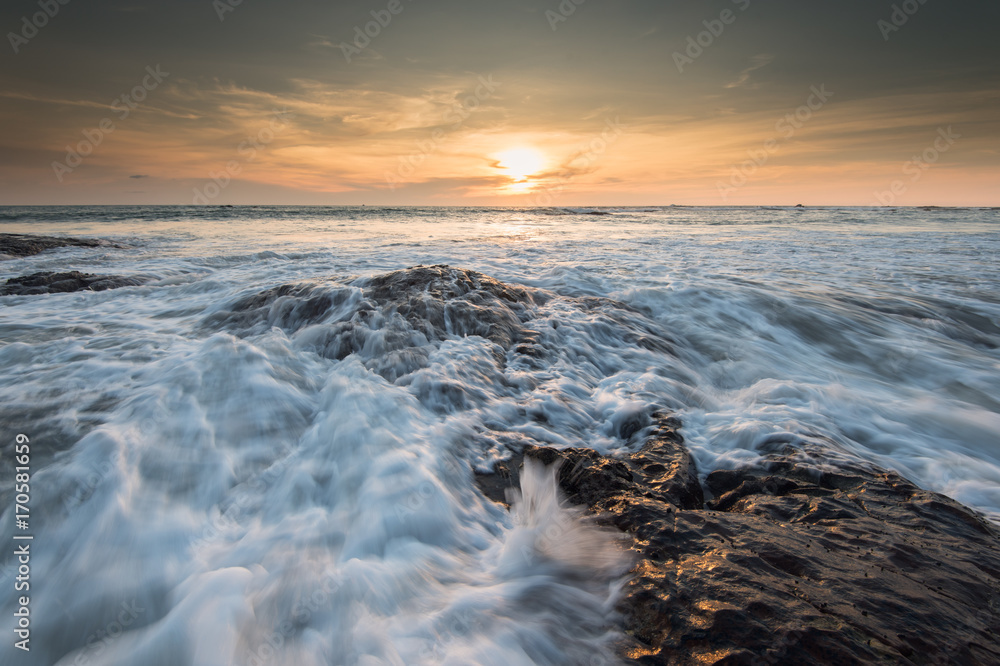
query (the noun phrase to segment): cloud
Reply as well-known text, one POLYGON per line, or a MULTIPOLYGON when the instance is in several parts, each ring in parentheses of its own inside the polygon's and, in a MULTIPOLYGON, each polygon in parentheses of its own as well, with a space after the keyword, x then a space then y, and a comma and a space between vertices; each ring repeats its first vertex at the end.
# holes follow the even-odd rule
MULTIPOLYGON (((208 0, 91 0, 74 21, 55 20, 0 74, 0 184, 0 202, 115 202, 125 179, 147 188, 143 202, 190 201, 192 190, 236 162, 240 172, 226 192, 231 202, 468 202, 473 197, 503 204, 508 180, 487 157, 517 145, 533 146, 548 157, 546 171, 530 177, 539 187, 571 175, 565 196, 646 203, 716 201, 715 180, 775 133, 775 123, 807 102, 810 86, 825 84, 837 93, 832 103, 780 148, 744 195, 767 197, 784 186, 796 199, 801 188, 827 193, 829 202, 869 202, 868 182, 889 178, 944 125, 969 137, 920 182, 928 188, 950 168, 959 169, 976 188, 1000 166, 1000 72, 1000 41, 993 39, 997 3, 930 3, 887 45, 875 25, 887 10, 866 0, 820 3, 780 0, 746 11, 683 77, 670 67, 670 56, 715 13, 696 3, 665 3, 654 0, 585 4, 554 34, 538 1, 496 3, 429 0, 411 4, 375 37, 362 56, 347 63, 338 46, 373 18, 371 2, 316 3, 310 0, 254 0, 220 23, 208 0), (140 82, 148 63, 175 73, 125 117, 110 105, 140 82), (115 123, 80 169, 59 183, 51 167, 93 134, 106 117, 115 123), (581 159, 607 119, 618 117, 629 129, 597 162, 581 159), (481 77, 493 77, 500 86, 485 99, 473 99, 481 77), (276 110, 288 109, 293 119, 276 131, 269 128, 276 110), (403 178, 395 191, 387 186, 392 173, 403 178)), ((23 11, 18 3, 0 3, 0 25, 19 25, 23 11)), ((981 196, 995 198, 995 184, 981 196)))
POLYGON ((109 105, 105 103, 100 103, 89 100, 72 100, 38 96, 28 93, 24 93, 13 91, 0 92, 0 97, 37 103, 58 105, 65 106, 74 106, 107 110, 109 109, 109 105))
POLYGON ((725 88, 729 89, 742 87, 753 88, 757 85, 750 83, 751 73, 764 67, 774 62, 775 56, 770 54, 760 54, 755 56, 751 60, 752 64, 741 72, 736 80, 726 84, 725 88))

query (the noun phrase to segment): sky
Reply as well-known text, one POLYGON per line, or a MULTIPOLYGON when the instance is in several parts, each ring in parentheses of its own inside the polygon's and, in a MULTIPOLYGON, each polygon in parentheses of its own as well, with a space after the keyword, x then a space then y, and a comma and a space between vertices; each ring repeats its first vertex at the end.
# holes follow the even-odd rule
POLYGON ((992 0, 720 0, 692 2, 657 0, 5 0, 0 11, 0 205, 110 204, 461 205, 883 205, 1000 206, 1000 4, 992 0))

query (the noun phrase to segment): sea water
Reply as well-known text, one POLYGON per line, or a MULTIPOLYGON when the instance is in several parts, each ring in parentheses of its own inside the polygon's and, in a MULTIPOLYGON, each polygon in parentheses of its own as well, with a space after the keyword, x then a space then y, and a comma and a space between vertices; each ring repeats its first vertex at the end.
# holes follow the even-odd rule
POLYGON ((822 467, 857 460, 888 468, 1000 520, 1000 211, 984 209, 604 208, 600 209, 75 207, 0 209, 0 232, 96 237, 109 243, 99 248, 64 248, 0 262, 0 278, 67 270, 145 278, 146 285, 102 292, 0 297, 0 500, 0 625, 8 627, 21 595, 30 595, 31 653, 18 650, 9 628, 0 646, 3 664, 358 664, 615 664, 616 601, 630 563, 621 541, 560 500, 549 468, 528 468, 510 511, 483 498, 472 477, 526 444, 626 452, 640 448, 656 411, 675 415, 701 474, 751 463, 768 452, 798 450, 822 467), (366 306, 366 279, 412 266, 443 264, 476 271, 537 295, 528 323, 546 354, 527 357, 477 335, 411 339, 417 365, 387 366, 382 312, 366 320, 367 343, 346 354, 325 354, 319 341, 366 306), (340 294, 336 306, 302 321, 275 315, 240 326, 226 315, 240 300, 285 284, 311 285, 340 294), (14 506, 14 437, 31 438, 30 528, 18 529, 14 506), (16 592, 15 535, 32 535, 30 591, 16 592), (639 345, 637 331, 662 342, 639 345))

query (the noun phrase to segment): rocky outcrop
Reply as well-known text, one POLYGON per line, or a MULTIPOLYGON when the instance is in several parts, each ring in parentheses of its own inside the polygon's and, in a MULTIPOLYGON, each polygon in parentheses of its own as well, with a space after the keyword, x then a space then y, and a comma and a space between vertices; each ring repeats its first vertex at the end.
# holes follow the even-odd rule
POLYGON ((144 284, 148 278, 134 276, 130 277, 86 274, 76 271, 59 273, 51 272, 41 272, 26 276, 8 279, 0 289, 0 295, 35 295, 55 293, 67 293, 86 290, 93 291, 100 291, 144 284))
POLYGON ((98 240, 15 234, 1 233, 0 238, 0 258, 6 257, 25 257, 37 254, 45 250, 62 247, 118 247, 98 240))
POLYGON ((474 271, 458 269, 443 265, 427 267, 420 266, 379 276, 362 283, 366 295, 378 305, 392 308, 407 320, 410 325, 431 340, 445 339, 449 335, 469 336, 479 335, 507 349, 526 335, 522 325, 529 317, 528 308, 543 298, 540 293, 508 285, 474 271))
POLYGON ((562 492, 570 502, 596 507, 616 493, 639 493, 662 502, 690 509, 700 509, 704 504, 703 491, 698 480, 694 462, 682 444, 683 440, 677 431, 680 422, 656 413, 657 433, 639 452, 620 458, 604 456, 590 449, 557 449, 527 445, 522 451, 511 454, 511 458, 498 464, 493 474, 477 474, 476 480, 486 497, 509 506, 510 491, 519 487, 521 466, 525 457, 536 459, 547 465, 560 464, 558 477, 562 492))
MULTIPOLYGON (((543 298, 524 289, 510 286, 473 271, 441 266, 419 266, 375 277, 355 280, 348 286, 334 283, 314 282, 282 285, 241 299, 209 319, 213 325, 250 329, 261 324, 280 327, 291 333, 310 325, 348 315, 351 321, 342 321, 345 331, 370 324, 406 331, 414 343, 445 339, 450 335, 466 336, 479 335, 507 349, 524 334, 521 323, 528 318, 527 308, 543 298), (339 312, 338 308, 345 304, 350 306, 346 312, 339 312)), ((356 345, 346 344, 336 351, 338 358, 357 350, 356 345)))
POLYGON ((584 505, 631 536, 636 562, 620 604, 629 642, 621 647, 624 661, 634 664, 1000 664, 1000 533, 992 524, 950 498, 920 489, 894 473, 862 465, 838 464, 836 469, 810 462, 816 458, 794 450, 768 456, 757 466, 709 474, 705 484, 714 498, 704 503, 694 464, 681 442, 677 421, 660 419, 661 429, 638 453, 620 457, 603 456, 592 450, 527 447, 494 474, 476 477, 486 496, 504 502, 503 489, 516 484, 519 461, 523 456, 561 465, 557 480, 568 501, 584 505))
POLYGON ((282 285, 244 297, 205 318, 206 328, 223 328, 242 335, 259 333, 276 326, 291 334, 298 334, 299 341, 322 356, 340 360, 357 353, 367 367, 392 382, 425 366, 433 343, 456 337, 480 336, 495 344, 494 357, 502 365, 506 353, 513 348, 519 353, 531 353, 538 334, 526 326, 534 307, 546 299, 540 292, 510 286, 473 271, 443 266, 418 266, 370 278, 359 278, 346 283, 314 281, 282 285))
MULTIPOLYGON (((438 265, 413 267, 378 276, 342 282, 319 280, 282 285, 243 297, 209 315, 204 322, 207 329, 223 328, 239 335, 258 334, 277 326, 291 335, 312 327, 308 337, 317 353, 328 358, 340 359, 361 352, 370 368, 392 381, 422 366, 428 351, 427 345, 456 337, 480 336, 496 344, 496 361, 502 365, 506 353, 512 351, 523 358, 544 359, 549 353, 532 323, 541 307, 557 296, 543 290, 509 285, 474 271, 438 265)), ((561 297, 576 307, 594 315, 595 326, 610 325, 625 343, 672 355, 674 342, 642 313, 625 304, 610 299, 586 297, 561 297)))
POLYGON ((297 283, 277 286, 242 298, 209 316, 205 323, 210 328, 221 327, 239 332, 259 332, 275 326, 292 333, 312 324, 318 323, 329 317, 336 308, 357 298, 350 288, 336 285, 319 283, 297 283))

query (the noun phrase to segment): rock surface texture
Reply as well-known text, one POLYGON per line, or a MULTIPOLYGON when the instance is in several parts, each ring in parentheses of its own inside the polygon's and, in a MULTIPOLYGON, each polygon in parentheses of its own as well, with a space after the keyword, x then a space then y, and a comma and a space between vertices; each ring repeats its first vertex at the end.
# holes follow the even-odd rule
MULTIPOLYGON (((519 487, 519 468, 525 457, 560 466, 557 480, 568 502, 586 507, 602 521, 628 534, 635 563, 619 603, 626 629, 620 655, 629 664, 999 664, 1000 652, 1000 533, 991 523, 949 498, 919 489, 894 473, 842 459, 831 465, 829 451, 791 447, 774 449, 755 466, 700 476, 680 434, 681 424, 652 403, 614 425, 611 434, 629 454, 608 457, 593 450, 538 447, 530 436, 531 419, 547 419, 543 410, 511 409, 476 433, 506 461, 476 480, 486 496, 502 504, 510 501, 507 490, 519 487), (529 427, 511 432, 512 418, 529 427)), ((567 354, 560 328, 588 328, 588 339, 653 352, 662 368, 678 353, 676 344, 653 319, 623 303, 586 294, 559 295, 544 290, 507 285, 479 273, 445 266, 419 266, 375 277, 295 283, 244 296, 207 315, 204 325, 246 336, 280 326, 299 346, 327 358, 344 359, 351 355, 392 383, 415 386, 435 349, 455 339, 477 337, 490 349, 496 367, 472 369, 498 379, 492 390, 516 401, 518 392, 499 372, 508 367, 543 370, 555 363, 602 365, 599 346, 579 347, 567 354)), ((477 387, 456 381, 422 385, 414 394, 427 406, 445 413, 483 407, 489 401, 477 387)))
POLYGON ((530 447, 498 467, 496 474, 476 477, 486 496, 503 503, 505 488, 517 485, 518 467, 524 456, 560 466, 558 481, 569 503, 582 504, 631 536, 636 563, 620 603, 629 642, 622 646, 623 661, 633 664, 1000 664, 1000 533, 992 524, 951 499, 919 489, 894 473, 860 465, 825 468, 796 450, 768 456, 760 466, 711 473, 705 483, 715 498, 705 503, 693 461, 683 445, 677 420, 660 418, 660 430, 635 454, 611 458, 590 450, 530 447))
POLYGON ((86 274, 76 271, 59 273, 51 272, 41 272, 26 276, 8 279, 0 289, 0 295, 35 295, 55 293, 67 293, 86 290, 93 291, 101 291, 130 286, 139 286, 148 280, 142 277, 130 277, 86 274))
POLYGON ((3 233, 0 237, 0 257, 25 257, 37 254, 45 250, 62 247, 117 247, 98 240, 41 236, 3 233))
POLYGON ((283 285, 244 297, 207 316, 205 326, 212 329, 223 328, 238 334, 258 333, 275 326, 306 341, 322 357, 341 359, 359 353, 368 367, 392 382, 426 365, 430 346, 453 337, 479 336, 493 344, 497 364, 503 364, 507 351, 531 357, 545 354, 538 344, 539 333, 529 325, 538 308, 550 297, 545 292, 508 285, 474 271, 440 266, 418 266, 378 276, 344 281, 314 281, 283 285))

